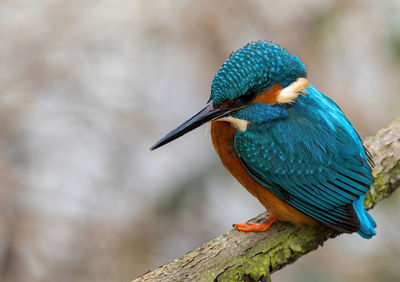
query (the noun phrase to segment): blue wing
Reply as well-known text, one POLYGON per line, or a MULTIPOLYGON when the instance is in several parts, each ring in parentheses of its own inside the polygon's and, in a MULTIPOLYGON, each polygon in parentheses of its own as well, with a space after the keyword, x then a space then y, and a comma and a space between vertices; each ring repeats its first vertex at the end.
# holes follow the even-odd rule
MULTIPOLYGON (((307 95, 303 95, 298 98, 295 104, 287 108, 288 114, 285 119, 250 125, 246 132, 237 132, 235 138, 235 148, 244 165, 250 174, 260 183, 280 198, 307 215, 341 232, 358 232, 366 220, 375 228, 373 220, 366 212, 363 207, 363 199, 373 181, 366 154, 359 137, 338 106, 312 86, 307 89, 307 95)), ((375 232, 371 226, 367 226, 367 233, 366 237, 375 232)))

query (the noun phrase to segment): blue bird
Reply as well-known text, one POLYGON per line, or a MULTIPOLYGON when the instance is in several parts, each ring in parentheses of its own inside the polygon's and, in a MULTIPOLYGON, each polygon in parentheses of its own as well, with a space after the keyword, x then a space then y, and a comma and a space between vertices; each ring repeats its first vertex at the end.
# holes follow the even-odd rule
POLYGON ((371 171, 372 159, 352 125, 335 103, 309 83, 305 66, 299 59, 282 48, 269 42, 255 42, 247 45, 232 54, 222 66, 213 79, 209 101, 203 109, 152 146, 151 151, 210 121, 212 142, 223 164, 244 187, 263 204, 269 212, 269 217, 261 223, 235 224, 237 230, 251 232, 266 231, 276 219, 291 222, 299 226, 314 225, 319 222, 340 232, 349 233, 357 232, 364 238, 370 238, 376 234, 376 223, 364 208, 365 196, 374 180, 371 171))

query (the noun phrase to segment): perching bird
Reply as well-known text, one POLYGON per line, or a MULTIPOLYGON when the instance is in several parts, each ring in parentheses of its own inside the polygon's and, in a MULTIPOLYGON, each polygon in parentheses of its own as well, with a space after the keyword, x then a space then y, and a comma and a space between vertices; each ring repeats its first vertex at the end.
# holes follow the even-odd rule
POLYGON ((269 217, 262 223, 235 224, 238 231, 266 231, 276 219, 291 222, 299 226, 306 225, 313 225, 319 222, 341 232, 349 233, 356 232, 364 238, 370 238, 376 234, 376 223, 364 208, 365 195, 373 181, 370 165, 372 161, 359 136, 351 124, 337 105, 308 82, 305 65, 299 59, 282 48, 269 42, 254 42, 243 47, 231 55, 216 74, 211 86, 211 94, 206 107, 153 145, 150 150, 158 148, 211 120, 211 134, 213 144, 224 165, 243 186, 264 205, 269 212, 269 217))

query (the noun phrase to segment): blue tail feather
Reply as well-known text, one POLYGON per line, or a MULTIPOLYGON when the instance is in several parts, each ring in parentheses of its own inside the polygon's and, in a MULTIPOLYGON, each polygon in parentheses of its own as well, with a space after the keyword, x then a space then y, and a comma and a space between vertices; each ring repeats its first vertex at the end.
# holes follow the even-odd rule
POLYGON ((360 228, 358 232, 359 235, 364 238, 369 239, 373 236, 377 234, 375 230, 376 226, 376 224, 374 220, 364 208, 364 205, 365 195, 363 195, 357 200, 353 202, 353 207, 360 221, 360 228))

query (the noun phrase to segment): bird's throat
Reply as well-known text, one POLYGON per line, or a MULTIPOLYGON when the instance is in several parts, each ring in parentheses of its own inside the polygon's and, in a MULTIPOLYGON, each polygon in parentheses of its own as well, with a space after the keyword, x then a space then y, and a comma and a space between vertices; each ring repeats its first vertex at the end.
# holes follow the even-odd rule
POLYGON ((250 122, 246 120, 235 118, 231 116, 226 116, 228 117, 223 117, 217 120, 216 121, 216 122, 220 121, 224 121, 229 122, 238 130, 243 132, 247 130, 247 127, 250 122))

